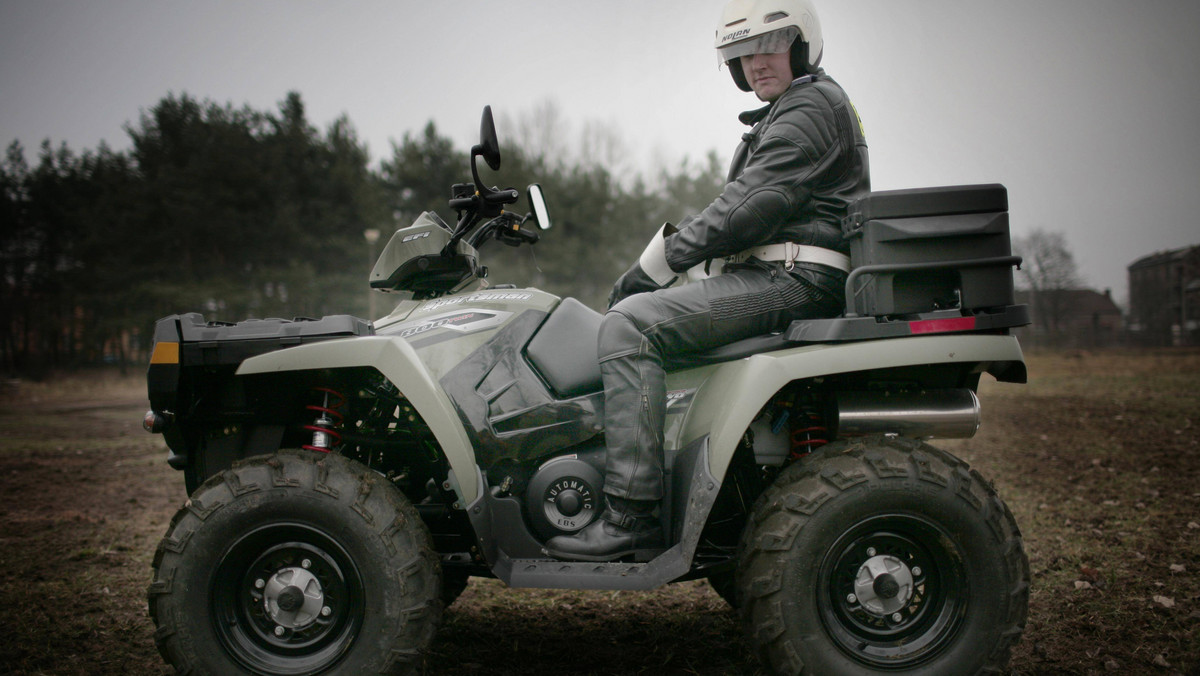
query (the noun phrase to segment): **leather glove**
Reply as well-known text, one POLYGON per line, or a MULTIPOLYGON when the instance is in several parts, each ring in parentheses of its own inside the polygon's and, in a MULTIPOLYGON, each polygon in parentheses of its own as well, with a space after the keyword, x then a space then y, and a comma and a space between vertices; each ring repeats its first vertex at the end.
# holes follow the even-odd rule
POLYGON ((610 309, 620 301, 635 294, 658 290, 664 288, 652 280, 644 271, 639 263, 635 262, 627 271, 620 276, 614 285, 608 299, 608 305, 610 309))
POLYGON ((609 308, 630 295, 669 287, 679 279, 679 275, 671 270, 665 258, 665 250, 664 239, 678 231, 671 223, 665 223, 654 236, 635 264, 618 279, 609 298, 609 308))

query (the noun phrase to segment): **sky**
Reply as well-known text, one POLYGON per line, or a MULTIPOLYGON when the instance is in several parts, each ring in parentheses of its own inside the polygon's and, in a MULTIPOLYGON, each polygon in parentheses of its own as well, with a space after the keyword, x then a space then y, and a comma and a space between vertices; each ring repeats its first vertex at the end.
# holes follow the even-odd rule
MULTIPOLYGON (((752 95, 739 92, 717 61, 712 41, 724 0, 459 0, 455 2, 266 0, 0 0, 0 144, 19 140, 32 162, 44 138, 80 153, 104 143, 118 151, 130 146, 125 128, 170 93, 274 112, 290 90, 301 93, 311 122, 321 129, 347 115, 376 162, 391 155, 393 143, 433 122, 463 150, 476 142, 482 106, 493 106, 501 133, 579 154, 583 137, 611 140, 598 151, 619 170, 652 172, 715 152, 727 162, 743 131, 736 114, 758 104, 752 95)), ((1009 189, 1011 232, 1019 238, 1038 228, 1063 233, 1088 286, 1127 298, 1127 265, 1151 253, 1200 243, 1200 40, 1200 3, 1190 0, 1008 0, 815 0, 825 35, 824 68, 849 92, 868 132, 874 190, 1001 182, 1009 189)))

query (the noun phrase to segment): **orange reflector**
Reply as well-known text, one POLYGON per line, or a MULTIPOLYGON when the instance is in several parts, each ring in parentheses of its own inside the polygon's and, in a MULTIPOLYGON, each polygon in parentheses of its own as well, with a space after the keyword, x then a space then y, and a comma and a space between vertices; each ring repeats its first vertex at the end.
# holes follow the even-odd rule
POLYGON ((179 364, 179 343, 175 342, 157 342, 154 347, 150 362, 152 364, 179 364))

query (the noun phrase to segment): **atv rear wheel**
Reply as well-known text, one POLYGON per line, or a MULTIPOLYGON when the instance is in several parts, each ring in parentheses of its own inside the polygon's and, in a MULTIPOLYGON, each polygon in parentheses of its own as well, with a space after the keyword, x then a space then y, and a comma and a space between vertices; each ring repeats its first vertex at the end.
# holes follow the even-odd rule
POLYGON ((743 621, 751 643, 775 674, 884 673, 959 674, 999 673, 1022 631, 1026 617, 1030 576, 1019 531, 1009 510, 986 481, 963 462, 922 442, 878 438, 830 444, 786 470, 759 500, 740 548, 738 578, 743 621))
POLYGON ((342 456, 301 451, 286 451, 247 460, 205 482, 175 516, 154 557, 154 580, 149 589, 149 611, 158 628, 154 638, 163 657, 182 674, 373 674, 410 673, 430 642, 440 619, 440 565, 423 522, 401 493, 374 472, 342 456))

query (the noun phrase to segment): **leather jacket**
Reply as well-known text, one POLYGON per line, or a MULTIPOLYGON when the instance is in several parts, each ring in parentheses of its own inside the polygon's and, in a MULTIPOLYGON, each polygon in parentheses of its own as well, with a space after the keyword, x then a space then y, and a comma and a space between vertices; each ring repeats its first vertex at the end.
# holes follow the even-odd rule
POLYGON ((735 254, 756 246, 785 242, 819 246, 848 254, 850 245, 842 238, 841 224, 850 204, 870 193, 867 145, 858 116, 842 87, 820 71, 797 79, 773 104, 740 115, 739 120, 754 127, 744 135, 731 165, 729 179, 721 195, 704 210, 680 223, 678 232, 664 238, 666 261, 672 270, 680 273, 702 262, 735 254))

